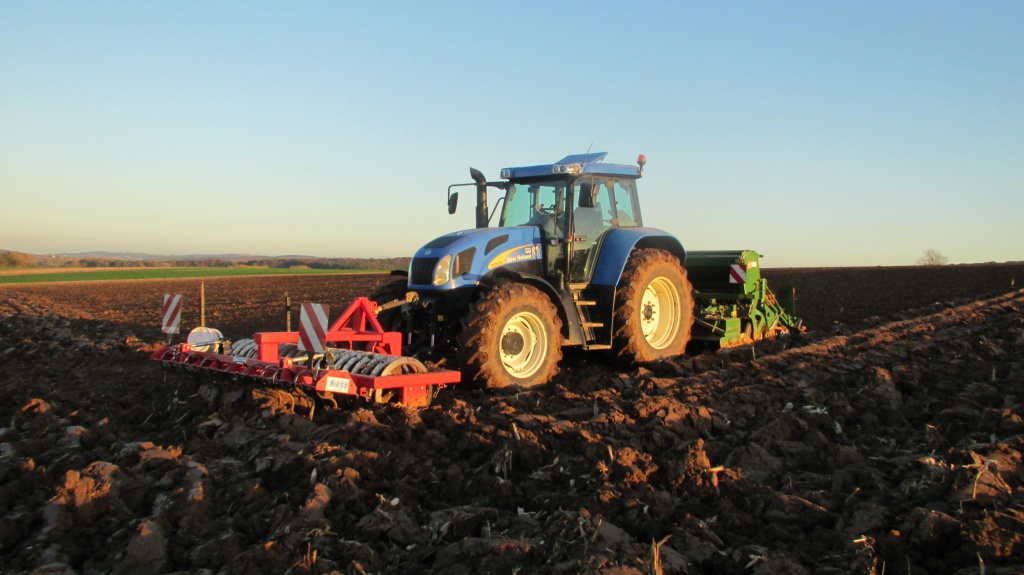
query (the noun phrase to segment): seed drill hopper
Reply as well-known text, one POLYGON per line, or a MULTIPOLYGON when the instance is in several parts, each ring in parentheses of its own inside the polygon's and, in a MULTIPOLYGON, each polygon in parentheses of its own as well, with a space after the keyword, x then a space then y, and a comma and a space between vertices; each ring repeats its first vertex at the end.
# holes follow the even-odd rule
POLYGON ((777 295, 768 287, 767 280, 761 277, 759 263, 760 254, 751 250, 739 251, 691 251, 687 253, 686 266, 692 286, 695 305, 693 339, 717 344, 723 348, 739 346, 774 336, 782 332, 802 330, 801 320, 795 316, 795 294, 793 288, 782 288, 777 295))
POLYGON ((460 382, 461 374, 457 371, 431 371, 418 359, 401 356, 402 334, 383 330, 374 313, 377 304, 366 298, 358 298, 329 328, 317 330, 320 345, 303 345, 300 339, 310 328, 304 320, 300 331, 270 332, 256 333, 253 337, 231 341, 216 330, 204 327, 193 330, 186 342, 162 347, 152 354, 151 360, 167 368, 198 372, 211 372, 268 386, 298 391, 305 395, 337 405, 335 396, 351 396, 382 403, 393 398, 408 406, 421 407, 428 405, 437 388, 460 382))

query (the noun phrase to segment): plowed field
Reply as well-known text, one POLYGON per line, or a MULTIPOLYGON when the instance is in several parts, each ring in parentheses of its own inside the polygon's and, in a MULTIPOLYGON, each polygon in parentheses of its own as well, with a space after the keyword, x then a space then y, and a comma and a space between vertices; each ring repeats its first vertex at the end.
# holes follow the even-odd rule
MULTIPOLYGON (((168 292, 185 294, 184 328, 198 325, 198 280, 41 284, 0 287, 0 571, 18 573, 455 573, 970 574, 1005 575, 1024 572, 1024 295, 1024 264, 937 267, 764 270, 772 285, 794 284, 807 333, 724 352, 709 352, 623 368, 596 354, 568 353, 554 383, 528 392, 490 392, 459 385, 442 391, 430 407, 414 411, 395 404, 293 414, 283 396, 230 383, 167 374, 147 361, 158 340, 160 297, 168 292)), ((334 313, 389 278, 369 275, 207 279, 207 323, 235 337, 284 328, 284 299, 329 303, 334 313)))

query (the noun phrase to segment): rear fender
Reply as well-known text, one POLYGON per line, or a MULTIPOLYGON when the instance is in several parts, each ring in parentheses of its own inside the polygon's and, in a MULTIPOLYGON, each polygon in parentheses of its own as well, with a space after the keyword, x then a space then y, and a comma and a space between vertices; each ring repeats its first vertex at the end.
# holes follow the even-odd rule
POLYGON ((644 228, 614 228, 606 232, 591 283, 594 286, 606 286, 613 287, 617 285, 631 253, 634 249, 655 248, 667 251, 679 259, 681 265, 685 264, 685 250, 680 241, 672 235, 659 229, 643 227, 644 228))

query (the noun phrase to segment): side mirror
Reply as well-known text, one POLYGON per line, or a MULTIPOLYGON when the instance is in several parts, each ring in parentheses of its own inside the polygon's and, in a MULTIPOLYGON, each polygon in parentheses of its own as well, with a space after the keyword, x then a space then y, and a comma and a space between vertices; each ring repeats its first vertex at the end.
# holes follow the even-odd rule
POLYGON ((448 202, 448 213, 453 214, 456 212, 458 200, 458 193, 457 191, 449 195, 448 202))

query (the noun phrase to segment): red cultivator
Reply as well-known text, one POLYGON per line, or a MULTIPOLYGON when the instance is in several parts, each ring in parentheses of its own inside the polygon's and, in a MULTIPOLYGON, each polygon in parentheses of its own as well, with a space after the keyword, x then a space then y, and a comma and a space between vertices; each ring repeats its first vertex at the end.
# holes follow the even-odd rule
POLYGON ((199 327, 189 335, 188 342, 162 347, 151 356, 151 360, 169 368, 214 372, 245 379, 271 386, 298 389, 332 403, 335 395, 348 395, 381 402, 394 398, 406 405, 419 407, 428 405, 436 388, 460 382, 461 374, 457 371, 430 371, 417 359, 401 356, 401 333, 384 331, 374 315, 376 304, 366 298, 358 298, 328 330, 318 334, 320 344, 311 346, 300 343, 300 332, 267 332, 233 342, 224 339, 218 331, 199 327))

